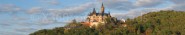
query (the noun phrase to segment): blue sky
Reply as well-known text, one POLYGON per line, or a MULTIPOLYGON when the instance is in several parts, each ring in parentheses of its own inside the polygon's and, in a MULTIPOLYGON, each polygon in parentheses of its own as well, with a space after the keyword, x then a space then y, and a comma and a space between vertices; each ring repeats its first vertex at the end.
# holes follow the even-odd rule
POLYGON ((65 25, 72 20, 75 19, 79 21, 84 21, 87 16, 92 10, 94 8, 96 8, 96 11, 99 12, 100 7, 102 3, 104 4, 106 13, 107 12, 110 11, 110 12, 112 16, 117 18, 120 19, 133 18, 149 12, 157 11, 162 10, 171 10, 184 11, 185 9, 185 4, 182 3, 185 3, 185 0, 0 0, 0 34, 3 35, 28 35, 28 34, 41 29, 51 29, 57 27, 61 27, 65 25))

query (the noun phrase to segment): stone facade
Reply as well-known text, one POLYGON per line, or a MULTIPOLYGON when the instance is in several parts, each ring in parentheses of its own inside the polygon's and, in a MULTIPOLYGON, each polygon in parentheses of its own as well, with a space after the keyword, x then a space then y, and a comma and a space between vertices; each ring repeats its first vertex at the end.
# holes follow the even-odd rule
POLYGON ((105 20, 107 17, 111 17, 110 13, 104 13, 104 9, 105 9, 103 4, 102 3, 101 9, 99 13, 96 12, 95 7, 92 12, 88 15, 87 20, 84 24, 88 24, 90 27, 95 26, 96 27, 101 24, 105 24, 106 23, 105 20))

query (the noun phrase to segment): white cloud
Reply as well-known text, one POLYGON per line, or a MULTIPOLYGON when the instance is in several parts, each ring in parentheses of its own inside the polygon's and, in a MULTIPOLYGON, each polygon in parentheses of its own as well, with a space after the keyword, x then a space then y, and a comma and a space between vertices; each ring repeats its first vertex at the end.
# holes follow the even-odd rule
POLYGON ((24 35, 22 33, 14 32, 4 31, 6 32, 0 32, 1 35, 24 35))
MULTIPOLYGON (((128 11, 134 9, 141 8, 145 7, 143 8, 147 7, 149 8, 150 7, 155 7, 161 4, 163 4, 167 2, 166 0, 138 0, 134 1, 124 0, 104 0, 103 2, 105 5, 106 6, 108 7, 106 8, 118 10, 123 10, 128 11)), ((100 3, 102 3, 101 0, 100 3)))
POLYGON ((16 12, 21 10, 22 9, 13 4, 0 4, 0 12, 16 12))
POLYGON ((142 15, 150 12, 155 12, 163 9, 153 8, 146 8, 141 10, 139 9, 133 9, 125 13, 112 13, 111 15, 118 18, 118 19, 123 18, 123 19, 132 18, 133 19, 134 18, 142 15))
POLYGON ((141 7, 154 7, 166 2, 165 0, 137 0, 134 5, 141 7))
POLYGON ((184 5, 185 1, 185 0, 171 0, 169 1, 175 4, 172 4, 166 8, 165 9, 175 10, 180 11, 185 11, 185 3, 184 5))
MULTIPOLYGON (((18 31, 24 33, 29 32, 33 32, 33 31, 37 30, 37 29, 25 27, 26 28, 16 28, 15 31, 18 31)), ((28 34, 30 33, 26 33, 28 34)))
POLYGON ((57 21, 55 19, 49 18, 43 18, 41 19, 40 19, 36 22, 40 25, 49 24, 51 23, 55 23, 57 21))
POLYGON ((39 7, 33 7, 29 9, 28 8, 27 13, 31 14, 41 12, 43 11, 43 8, 39 7))
POLYGON ((169 0, 172 2, 176 4, 184 4, 185 2, 185 0, 169 0))
POLYGON ((87 3, 76 6, 72 7, 70 7, 62 9, 48 9, 49 12, 53 15, 54 15, 67 16, 75 14, 83 13, 84 12, 90 8, 94 6, 91 6, 94 4, 90 2, 91 3, 87 3))
POLYGON ((58 0, 40 0, 41 2, 52 5, 59 5, 60 3, 60 1, 58 0))
POLYGON ((172 5, 165 9, 175 10, 180 11, 185 11, 185 4, 177 4, 175 5, 176 4, 172 5))
POLYGON ((108 1, 103 1, 104 5, 105 3, 105 7, 108 6, 106 7, 110 9, 121 10, 128 10, 136 8, 136 6, 134 6, 132 2, 127 0, 106 0, 108 1))

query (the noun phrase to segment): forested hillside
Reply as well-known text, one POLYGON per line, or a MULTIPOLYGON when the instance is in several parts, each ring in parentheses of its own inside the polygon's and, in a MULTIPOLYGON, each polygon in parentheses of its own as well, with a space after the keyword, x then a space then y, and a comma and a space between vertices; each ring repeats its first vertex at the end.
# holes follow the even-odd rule
POLYGON ((107 25, 103 25, 97 28, 90 28, 81 24, 80 22, 77 22, 74 20, 67 25, 63 27, 57 27, 53 29, 46 29, 40 30, 29 34, 32 35, 185 35, 185 13, 184 11, 180 11, 166 10, 162 10, 164 11, 155 12, 151 12, 135 18, 133 19, 127 19, 126 22, 120 21, 118 18, 118 20, 115 18, 107 18, 106 21, 109 22, 105 24, 107 25), (127 25, 126 27, 123 25, 127 25))

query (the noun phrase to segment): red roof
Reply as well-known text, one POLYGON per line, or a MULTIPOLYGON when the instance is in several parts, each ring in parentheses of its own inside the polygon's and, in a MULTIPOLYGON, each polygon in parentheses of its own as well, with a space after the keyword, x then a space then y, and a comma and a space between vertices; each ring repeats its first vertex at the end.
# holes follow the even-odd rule
POLYGON ((91 23, 87 22, 80 22, 84 25, 87 26, 91 26, 91 23))

